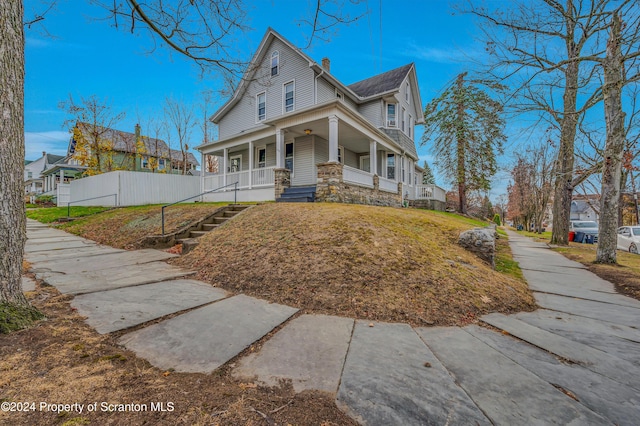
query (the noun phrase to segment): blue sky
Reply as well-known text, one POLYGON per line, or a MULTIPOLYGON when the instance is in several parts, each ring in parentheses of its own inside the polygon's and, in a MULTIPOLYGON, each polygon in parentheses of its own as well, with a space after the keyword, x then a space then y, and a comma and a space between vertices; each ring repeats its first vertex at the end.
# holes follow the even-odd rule
MULTIPOLYGON (((148 36, 114 29, 109 21, 99 20, 106 15, 104 11, 85 0, 60 0, 55 10, 47 15, 42 27, 26 29, 26 67, 25 114, 26 159, 40 158, 42 151, 65 155, 68 142, 68 130, 62 126, 68 117, 57 105, 71 95, 76 99, 93 95, 108 100, 114 112, 124 111, 126 116, 117 126, 120 130, 133 131, 136 122, 147 123, 152 118, 160 119, 165 98, 171 96, 193 105, 200 104, 203 90, 220 89, 220 82, 212 77, 204 78, 190 61, 161 47, 150 53, 154 45, 148 36)), ((332 73, 344 83, 349 84, 413 61, 416 65, 423 103, 427 103, 459 73, 469 68, 469 59, 481 57, 483 49, 475 40, 477 30, 470 16, 454 13, 448 0, 421 0, 413 1, 367 0, 354 7, 350 13, 365 12, 369 7, 369 14, 352 25, 340 27, 328 42, 318 40, 305 52, 318 62, 325 56, 330 57, 332 73)), ((253 30, 244 34, 236 49, 246 59, 255 51, 269 25, 297 46, 304 46, 310 29, 299 22, 312 11, 312 0, 254 1, 248 13, 253 30)), ((503 193, 508 181, 503 176, 496 176, 493 194, 503 193)), ((41 2, 30 0, 25 2, 26 18, 41 2)), ((194 129, 191 146, 197 146, 202 140, 202 131, 194 129)), ((418 146, 420 157, 433 163, 428 148, 418 146)), ((214 107, 221 106, 225 99, 218 99, 214 107)), ((440 185, 448 187, 447 183, 438 178, 440 185)))

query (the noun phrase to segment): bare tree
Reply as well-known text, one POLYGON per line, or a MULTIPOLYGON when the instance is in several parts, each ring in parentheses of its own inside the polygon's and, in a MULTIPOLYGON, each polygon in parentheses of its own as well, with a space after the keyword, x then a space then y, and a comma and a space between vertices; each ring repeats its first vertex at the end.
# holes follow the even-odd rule
MULTIPOLYGON (((203 99, 201 104, 202 116, 201 126, 203 134, 203 139, 202 143, 203 145, 207 144, 215 139, 213 135, 214 131, 213 124, 209 121, 210 110, 213 100, 213 92, 209 90, 202 93, 203 99)), ((217 173, 219 169, 219 162, 217 156, 205 155, 204 163, 202 166, 205 172, 212 173, 217 173)))
POLYGON ((168 132, 174 131, 177 137, 182 157, 181 163, 182 175, 187 173, 189 141, 193 128, 197 123, 194 115, 193 108, 188 106, 182 102, 169 97, 165 99, 165 105, 164 110, 168 125, 168 132))
MULTIPOLYGON (((100 100, 94 95, 86 98, 82 97, 78 104, 70 94, 68 100, 59 103, 59 107, 67 112, 71 116, 65 123, 76 143, 74 157, 82 165, 87 167, 85 174, 90 175, 100 174, 105 171, 111 171, 117 168, 114 162, 114 134, 113 130, 117 123, 125 117, 125 112, 113 114, 107 100, 100 100)), ((124 141, 133 144, 128 151, 132 152, 136 141, 124 141)), ((123 155, 122 162, 127 159, 123 155)))
POLYGON ((512 105, 517 112, 537 112, 545 123, 553 125, 559 134, 559 145, 554 190, 553 223, 552 243, 564 245, 568 244, 569 215, 573 189, 577 183, 574 179, 574 151, 577 125, 581 115, 596 103, 601 97, 597 82, 597 68, 583 66, 584 61, 603 55, 604 48, 601 42, 602 34, 606 31, 609 0, 578 1, 568 0, 564 2, 547 0, 538 2, 522 1, 505 10, 491 11, 482 7, 475 6, 469 1, 466 10, 482 20, 488 53, 495 59, 487 72, 494 78, 504 79, 515 88, 512 105), (577 95, 585 91, 591 92, 587 97, 577 95))

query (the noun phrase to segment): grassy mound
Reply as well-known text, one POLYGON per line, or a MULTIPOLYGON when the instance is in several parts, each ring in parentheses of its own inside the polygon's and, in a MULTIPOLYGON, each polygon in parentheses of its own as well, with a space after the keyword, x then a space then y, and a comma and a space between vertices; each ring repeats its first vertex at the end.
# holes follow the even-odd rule
POLYGON ((36 309, 30 306, 26 306, 11 304, 4 302, 0 304, 0 334, 7 334, 11 332, 29 327, 30 325, 44 317, 45 316, 36 309))
POLYGON ((448 325, 469 323, 484 313, 532 310, 535 306, 533 297, 523 281, 495 271, 456 244, 460 231, 479 225, 474 221, 454 215, 423 210, 387 208, 353 205, 316 203, 312 204, 267 204, 255 207, 201 239, 200 245, 192 252, 173 262, 182 266, 199 269, 198 278, 223 288, 299 308, 306 312, 323 313, 372 320, 409 322, 414 325, 448 325))

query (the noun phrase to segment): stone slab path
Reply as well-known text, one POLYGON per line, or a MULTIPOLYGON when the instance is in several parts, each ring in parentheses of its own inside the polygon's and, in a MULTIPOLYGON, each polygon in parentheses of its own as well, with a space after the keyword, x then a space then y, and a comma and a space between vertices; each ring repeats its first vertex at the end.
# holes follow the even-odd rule
POLYGON ((512 315, 493 314, 482 317, 483 322, 497 328, 499 332, 479 326, 413 329, 405 324, 375 323, 323 315, 297 315, 296 309, 241 295, 232 296, 205 283, 183 278, 191 273, 166 264, 163 260, 172 256, 152 250, 131 252, 105 247, 28 220, 27 258, 37 276, 63 292, 76 295, 71 303, 99 333, 122 332, 119 342, 161 369, 209 373, 233 360, 232 372, 236 377, 273 386, 283 379, 291 381, 295 391, 319 390, 333 394, 339 407, 361 423, 370 425, 481 424, 512 425, 549 424, 596 425, 600 424, 639 425, 640 414, 640 302, 615 293, 613 286, 544 245, 512 233, 509 242, 541 309, 512 315), (238 358, 245 349, 266 336, 260 350, 238 358))

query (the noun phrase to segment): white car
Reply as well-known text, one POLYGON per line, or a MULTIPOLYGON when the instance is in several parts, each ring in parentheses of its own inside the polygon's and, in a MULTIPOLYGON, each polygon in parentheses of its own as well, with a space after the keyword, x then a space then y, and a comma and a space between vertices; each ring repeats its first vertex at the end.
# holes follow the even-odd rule
POLYGON ((638 254, 638 248, 640 245, 640 226, 624 226, 617 229, 617 248, 621 250, 628 251, 631 253, 638 254))

